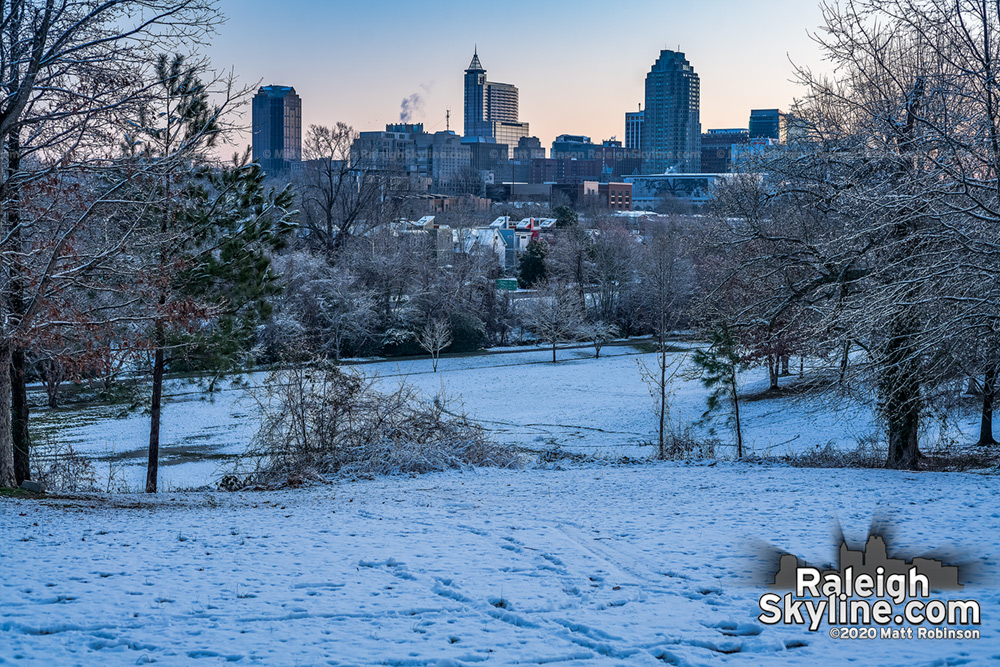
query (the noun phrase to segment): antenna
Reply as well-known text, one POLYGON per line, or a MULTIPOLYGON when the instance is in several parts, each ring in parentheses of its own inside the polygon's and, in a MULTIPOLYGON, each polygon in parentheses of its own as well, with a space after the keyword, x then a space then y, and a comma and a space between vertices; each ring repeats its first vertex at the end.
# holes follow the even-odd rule
POLYGON ((450 131, 450 109, 446 109, 446 131, 450 131))

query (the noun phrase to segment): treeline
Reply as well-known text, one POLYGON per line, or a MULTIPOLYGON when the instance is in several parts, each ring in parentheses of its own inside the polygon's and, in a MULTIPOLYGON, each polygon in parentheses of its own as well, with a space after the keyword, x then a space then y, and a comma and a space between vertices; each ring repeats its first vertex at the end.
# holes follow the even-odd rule
POLYGON ((152 376, 147 491, 156 491, 163 378, 171 359, 199 355, 219 369, 235 365, 269 314, 269 299, 278 289, 270 258, 294 231, 291 190, 266 186, 264 173, 243 154, 222 165, 215 154, 236 131, 232 113, 248 96, 231 78, 217 76, 203 59, 171 54, 204 43, 221 17, 209 0, 107 0, 100 2, 14 0, 3 5, 0 35, 0 204, 0 486, 14 486, 30 476, 30 413, 25 386, 35 371, 44 381, 54 403, 60 383, 87 377, 109 392, 122 373, 152 376))

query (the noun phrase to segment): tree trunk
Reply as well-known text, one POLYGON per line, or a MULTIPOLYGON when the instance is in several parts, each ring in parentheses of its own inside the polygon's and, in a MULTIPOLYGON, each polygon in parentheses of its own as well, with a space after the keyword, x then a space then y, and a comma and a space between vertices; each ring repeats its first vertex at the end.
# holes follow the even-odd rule
MULTIPOLYGON (((11 319, 15 327, 23 320, 25 305, 24 301, 25 281, 24 269, 21 259, 22 245, 20 188, 15 178, 20 169, 21 148, 18 131, 14 130, 8 138, 7 193, 6 203, 8 207, 7 220, 10 237, 9 244, 15 253, 11 266, 9 304, 11 319)), ((30 479, 30 457, 29 412, 26 387, 25 350, 19 345, 12 343, 11 353, 12 415, 11 432, 15 478, 17 484, 30 479)))
POLYGON ((848 368, 849 360, 850 342, 845 340, 843 347, 840 365, 839 379, 839 383, 843 385, 848 368))
POLYGON ((781 375, 786 376, 791 376, 790 367, 790 355, 786 354, 781 356, 781 375))
POLYGON ((12 398, 11 391, 11 340, 1 340, 0 345, 0 487, 12 487, 16 486, 11 428, 12 424, 11 413, 12 398))
POLYGON ((18 486, 23 481, 31 479, 30 470, 29 404, 27 400, 25 366, 25 353, 23 349, 15 348, 12 353, 11 375, 12 389, 12 439, 15 479, 18 486))
POLYGON ((915 353, 913 349, 912 322, 904 318, 894 325, 895 335, 887 343, 880 384, 882 410, 887 422, 888 450, 886 467, 894 469, 917 469, 920 457, 918 437, 921 407, 921 389, 915 353))
POLYGON ((768 355, 767 360, 767 364, 768 368, 770 385, 769 386, 769 391, 777 391, 779 388, 778 376, 779 378, 779 362, 775 355, 768 355))
POLYGON ((158 323, 156 336, 158 342, 154 360, 151 408, 150 435, 149 439, 146 489, 147 493, 157 493, 158 463, 162 391, 165 364, 164 349, 162 325, 158 323))
POLYGON ((660 394, 659 427, 659 457, 662 461, 666 459, 665 443, 666 411, 666 352, 661 340, 661 347, 659 363, 660 367, 660 380, 659 384, 660 394))
POLYGON ((552 346, 552 362, 555 363, 557 362, 556 352, 557 348, 557 342, 553 339, 552 346))
POLYGON ((920 455, 918 444, 919 412, 916 408, 910 408, 889 417, 888 430, 889 450, 886 468, 916 470, 920 455))
POLYGON ((743 459, 743 445, 740 410, 737 379, 734 372, 730 379, 730 384, 735 422, 735 429, 737 438, 738 458, 743 459))
POLYGON ((980 436, 978 444, 982 446, 994 445, 997 444, 993 436, 993 415, 997 376, 997 366, 992 365, 987 368, 984 379, 983 388, 983 397, 980 436))

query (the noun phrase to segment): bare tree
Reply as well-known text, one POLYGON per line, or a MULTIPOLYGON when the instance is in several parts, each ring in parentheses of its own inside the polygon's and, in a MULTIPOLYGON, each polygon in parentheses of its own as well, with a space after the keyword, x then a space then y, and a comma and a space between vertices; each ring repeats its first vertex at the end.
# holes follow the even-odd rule
POLYGON ((420 331, 417 338, 419 345, 431 355, 433 370, 436 374, 441 352, 452 344, 453 338, 450 326, 447 320, 443 318, 437 318, 427 322, 420 331))
POLYGON ((536 296, 529 306, 525 317, 528 327, 539 341, 551 344, 553 364, 557 362, 557 347, 559 343, 567 342, 575 339, 583 319, 576 296, 571 290, 561 283, 550 281, 539 286, 536 296))
POLYGON ((595 350, 595 358, 599 358, 602 347, 608 342, 614 339, 618 334, 617 326, 601 321, 582 324, 578 330, 578 337, 591 343, 595 350))
POLYGON ((45 297, 59 283, 78 281, 100 256, 116 251, 121 241, 107 234, 103 250, 85 254, 71 248, 78 233, 98 217, 102 202, 113 198, 122 184, 107 184, 83 214, 63 217, 62 224, 48 227, 56 233, 29 255, 23 244, 31 220, 22 215, 24 200, 19 193, 28 181, 56 170, 94 170, 107 163, 108 127, 117 127, 115 120, 148 93, 138 82, 155 46, 199 39, 219 20, 211 0, 107 0, 103 2, 81 2, 77 0, 13 0, 0 7, 0 154, 0 199, 4 205, 0 220, 0 379, 0 485, 10 485, 27 474, 27 412, 23 394, 23 345, 44 307, 45 297), (21 463, 15 471, 12 434, 18 435, 21 463), (28 281, 24 272, 30 270, 27 259, 41 269, 28 281), (19 387, 12 393, 11 363, 19 387), (18 409, 12 421, 12 398, 18 409), (25 173, 29 161, 37 167, 25 173))
POLYGON ((634 280, 638 247, 635 237, 619 223, 609 222, 601 226, 592 245, 593 274, 596 285, 594 317, 607 322, 616 322, 620 314, 621 296, 626 285, 634 280))
POLYGON ((303 223, 308 239, 333 257, 353 237, 361 236, 398 216, 402 197, 408 189, 406 178, 391 159, 385 159, 364 147, 353 127, 338 122, 334 127, 311 125, 304 140, 303 153, 306 166, 296 183, 301 198, 303 223))
POLYGON ((878 410, 886 425, 887 467, 912 468, 920 466, 919 430, 931 401, 968 368, 955 355, 960 339, 989 335, 998 317, 996 283, 999 266, 994 226, 1000 219, 1000 89, 996 74, 1000 9, 995 3, 964 0, 946 3, 935 0, 848 0, 823 4, 825 27, 816 37, 837 74, 825 78, 802 68, 798 73, 808 92, 796 112, 809 136, 763 158, 762 172, 770 174, 758 202, 767 207, 782 199, 817 213, 816 223, 790 227, 771 213, 739 216, 731 231, 746 251, 740 263, 750 281, 775 287, 769 296, 749 300, 740 319, 784 326, 804 313, 815 344, 839 350, 840 374, 846 374, 849 348, 863 349, 864 363, 852 363, 849 374, 876 393, 878 410))

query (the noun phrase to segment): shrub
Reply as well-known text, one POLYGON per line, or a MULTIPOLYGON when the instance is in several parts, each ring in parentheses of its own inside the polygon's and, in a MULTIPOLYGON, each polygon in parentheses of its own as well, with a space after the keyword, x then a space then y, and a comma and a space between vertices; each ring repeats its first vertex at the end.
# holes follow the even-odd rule
POLYGON ((453 340, 449 348, 449 352, 456 353, 474 352, 484 347, 487 341, 485 326, 482 320, 474 314, 461 311, 453 312, 449 319, 453 340))
POLYGON ((831 468, 884 468, 887 452, 886 446, 875 437, 867 437, 859 440, 855 448, 848 450, 838 448, 832 441, 823 446, 817 446, 811 450, 786 456, 782 460, 796 467, 831 468))
POLYGON ((98 492, 94 465, 88 459, 75 451, 72 445, 66 445, 47 438, 46 442, 32 446, 32 479, 41 483, 46 491, 59 493, 98 492))
POLYGON ((451 412, 441 397, 426 402, 405 384, 391 394, 377 390, 374 379, 337 366, 298 367, 273 373, 265 384, 264 395, 257 397, 263 413, 263 423, 242 464, 242 472, 226 477, 224 487, 230 490, 250 484, 266 486, 293 486, 334 475, 378 475, 420 473, 475 466, 515 467, 520 462, 517 449, 492 442, 482 427, 464 415, 451 412))

